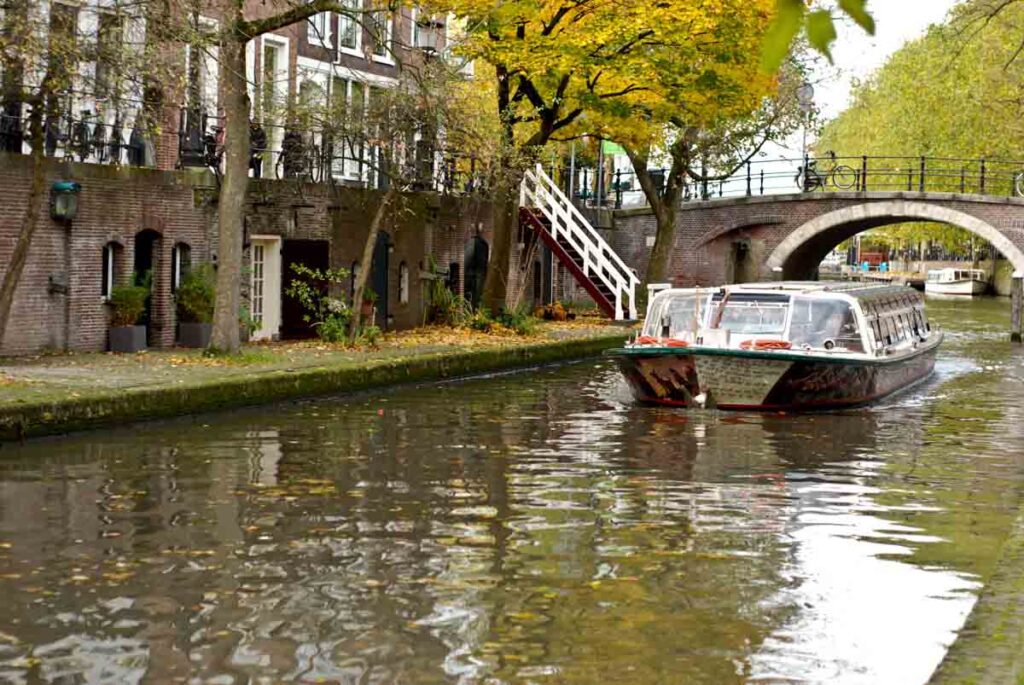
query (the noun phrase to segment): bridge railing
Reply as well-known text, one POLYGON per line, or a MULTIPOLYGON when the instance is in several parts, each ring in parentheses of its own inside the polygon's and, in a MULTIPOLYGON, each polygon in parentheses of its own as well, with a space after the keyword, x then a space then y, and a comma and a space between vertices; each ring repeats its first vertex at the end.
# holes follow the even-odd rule
MULTIPOLYGON (((742 165, 729 175, 710 169, 685 179, 681 201, 708 200, 718 198, 798 193, 847 191, 858 192, 876 191, 941 192, 1024 198, 1024 161, 977 158, 880 156, 839 156, 830 154, 815 157, 755 160, 742 165)), ((627 169, 607 170, 600 174, 593 168, 577 167, 572 170, 572 182, 569 170, 554 165, 548 172, 566 188, 572 188, 574 199, 586 205, 613 208, 644 206, 648 201, 635 172, 627 169)), ((648 169, 654 187, 662 194, 668 175, 668 169, 648 169)))

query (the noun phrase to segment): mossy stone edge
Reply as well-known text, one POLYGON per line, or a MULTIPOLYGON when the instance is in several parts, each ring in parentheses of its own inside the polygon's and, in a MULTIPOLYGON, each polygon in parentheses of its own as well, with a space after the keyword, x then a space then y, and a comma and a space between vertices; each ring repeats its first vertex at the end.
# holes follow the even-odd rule
POLYGON ((256 371, 251 376, 220 379, 188 385, 128 390, 114 396, 74 397, 55 401, 0 408, 0 442, 91 429, 143 420, 187 415, 227 408, 248 406, 284 400, 355 392, 398 384, 441 380, 596 356, 608 348, 623 344, 626 335, 617 334, 530 344, 513 347, 435 353, 401 360, 389 359, 374 360, 361 367, 314 367, 291 370, 256 371))

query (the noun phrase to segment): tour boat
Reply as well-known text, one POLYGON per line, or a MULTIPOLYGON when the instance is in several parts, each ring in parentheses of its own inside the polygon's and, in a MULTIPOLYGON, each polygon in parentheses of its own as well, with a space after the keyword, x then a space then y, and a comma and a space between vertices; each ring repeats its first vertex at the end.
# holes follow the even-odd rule
POLYGON ((926 319, 923 295, 907 286, 840 282, 779 282, 725 286, 713 289, 662 289, 651 296, 642 332, 622 348, 611 351, 637 399, 644 403, 729 410, 794 411, 833 409, 867 404, 903 389, 930 376, 943 334, 926 319))
POLYGON ((986 273, 982 270, 970 269, 944 268, 944 269, 929 270, 925 284, 925 292, 928 294, 972 296, 984 293, 988 284, 986 273))

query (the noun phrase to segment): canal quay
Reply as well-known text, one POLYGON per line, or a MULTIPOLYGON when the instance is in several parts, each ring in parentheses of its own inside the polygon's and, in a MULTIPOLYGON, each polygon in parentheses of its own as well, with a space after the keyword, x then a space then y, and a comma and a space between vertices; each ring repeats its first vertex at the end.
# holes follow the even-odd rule
POLYGON ((1017 598, 1022 557, 1005 551, 1021 534, 1024 355, 1006 337, 1007 300, 982 299, 971 302, 929 302, 930 316, 948 332, 935 373, 926 383, 873 407, 803 416, 648 408, 634 403, 614 366, 601 357, 515 373, 293 402, 5 444, 0 455, 0 682, 659 683, 927 683, 968 621, 935 683, 1016 682, 1022 631, 1017 598), (1006 596, 985 596, 993 577, 1006 596))

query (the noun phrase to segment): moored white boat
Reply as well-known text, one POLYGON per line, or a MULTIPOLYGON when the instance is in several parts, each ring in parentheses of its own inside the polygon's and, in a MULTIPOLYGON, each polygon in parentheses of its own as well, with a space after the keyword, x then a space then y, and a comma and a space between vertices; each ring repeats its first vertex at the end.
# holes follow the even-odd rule
POLYGON ((922 380, 932 372, 942 333, 932 328, 925 314, 922 294, 906 286, 828 282, 814 283, 785 282, 726 286, 714 289, 664 289, 651 298, 642 333, 623 348, 612 351, 636 398, 641 402, 677 406, 697 406, 736 410, 798 411, 847 407, 872 402, 922 380))
POLYGON ((943 268, 943 269, 929 270, 925 284, 925 292, 929 294, 964 296, 970 297, 984 293, 988 285, 987 275, 983 270, 969 269, 943 268))

